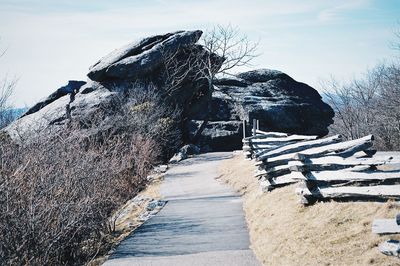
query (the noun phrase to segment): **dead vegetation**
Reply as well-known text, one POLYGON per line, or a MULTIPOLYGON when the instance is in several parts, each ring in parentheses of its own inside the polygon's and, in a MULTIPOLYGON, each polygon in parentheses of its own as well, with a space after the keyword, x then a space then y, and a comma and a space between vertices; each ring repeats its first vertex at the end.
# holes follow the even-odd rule
POLYGON ((87 263, 102 254, 106 254, 113 244, 112 236, 117 229, 110 218, 115 211, 145 187, 149 171, 163 156, 165 149, 178 144, 177 135, 171 123, 176 123, 175 116, 178 112, 160 104, 160 98, 150 89, 143 91, 137 91, 137 97, 121 103, 119 111, 121 115, 113 121, 112 127, 103 131, 94 131, 102 127, 103 114, 99 113, 88 122, 71 120, 59 134, 45 135, 45 131, 37 133, 37 137, 22 138, 19 142, 14 142, 4 134, 0 145, 0 264, 19 265, 81 265, 87 263), (74 130, 83 127, 88 131, 74 130), (157 108, 148 108, 148 106, 157 106, 157 108))
POLYGON ((390 201, 384 204, 371 202, 319 202, 314 205, 306 207, 299 204, 299 200, 294 191, 296 185, 276 189, 268 193, 261 193, 257 179, 253 177, 252 173, 255 169, 251 162, 244 160, 241 154, 227 161, 221 167, 221 180, 231 185, 243 195, 246 218, 250 232, 251 246, 260 261, 265 265, 398 265, 398 259, 381 254, 376 246, 389 238, 400 239, 398 235, 380 236, 371 233, 371 224, 375 218, 393 218, 400 210, 400 205, 390 201))
POLYGON ((116 211, 113 214, 109 219, 113 226, 113 232, 107 235, 107 246, 112 248, 105 254, 100 254, 88 263, 89 266, 95 266, 103 264, 113 252, 120 242, 122 241, 144 223, 143 215, 147 213, 147 208, 152 200, 161 200, 160 189, 160 185, 164 177, 164 174, 156 174, 152 180, 147 185, 147 186, 132 199, 127 202, 116 211))
MULTIPOLYGON (((5 76, 0 76, 0 129, 5 127, 15 119, 15 115, 12 110, 12 107, 10 103, 10 99, 13 93, 17 80, 16 78, 10 79, 9 77, 5 76)), ((6 52, 7 51, 1 48, 0 49, 0 59, 6 52)))
MULTIPOLYGON (((387 151, 400 151, 400 62, 396 56, 389 61, 381 63, 370 69, 359 78, 355 78, 349 82, 339 82, 334 79, 327 82, 323 82, 322 86, 326 89, 325 97, 327 101, 335 111, 334 123, 330 128, 330 133, 335 134, 341 134, 346 138, 351 139, 355 139, 365 135, 372 134, 377 137, 376 141, 374 145, 376 149, 387 151)), ((392 45, 395 50, 400 50, 400 36, 398 28, 395 32, 396 38, 392 45)))

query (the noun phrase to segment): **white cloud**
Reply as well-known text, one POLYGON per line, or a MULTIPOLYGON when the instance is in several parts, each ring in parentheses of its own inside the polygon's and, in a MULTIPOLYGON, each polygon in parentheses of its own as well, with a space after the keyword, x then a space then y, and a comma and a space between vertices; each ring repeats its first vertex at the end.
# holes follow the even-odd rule
POLYGON ((345 17, 343 13, 348 12, 346 11, 357 10, 362 9, 367 7, 371 4, 371 0, 347 0, 345 1, 332 1, 333 4, 335 4, 331 7, 321 10, 318 15, 318 19, 322 22, 328 22, 337 20, 342 19, 345 17))

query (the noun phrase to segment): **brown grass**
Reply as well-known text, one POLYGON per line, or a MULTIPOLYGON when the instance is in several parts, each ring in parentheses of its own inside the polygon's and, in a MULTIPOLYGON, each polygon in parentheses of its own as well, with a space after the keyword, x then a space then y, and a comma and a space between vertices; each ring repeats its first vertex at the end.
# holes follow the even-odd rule
POLYGON ((400 205, 390 202, 383 204, 368 202, 348 202, 344 203, 332 202, 320 202, 304 208, 299 202, 299 198, 294 192, 296 185, 280 188, 268 193, 261 193, 257 180, 253 177, 253 173, 256 168, 251 161, 246 161, 240 154, 222 164, 221 170, 221 180, 231 185, 242 194, 247 221, 250 232, 251 246, 259 260, 265 265, 400 265, 400 259, 386 256, 378 252, 377 245, 390 238, 400 239, 400 235, 379 236, 371 233, 371 224, 374 218, 393 218, 400 210, 400 205))

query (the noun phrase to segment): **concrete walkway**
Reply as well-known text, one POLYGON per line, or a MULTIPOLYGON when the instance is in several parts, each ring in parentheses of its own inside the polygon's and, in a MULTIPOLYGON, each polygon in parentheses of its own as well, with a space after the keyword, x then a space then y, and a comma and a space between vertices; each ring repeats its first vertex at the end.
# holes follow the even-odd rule
POLYGON ((167 173, 161 188, 161 194, 168 203, 158 214, 146 222, 131 235, 122 242, 105 265, 188 265, 192 266, 203 265, 260 265, 253 253, 249 248, 249 238, 240 197, 226 185, 221 184, 215 179, 218 175, 217 168, 222 161, 231 157, 231 153, 208 153, 184 161, 172 167, 167 173))

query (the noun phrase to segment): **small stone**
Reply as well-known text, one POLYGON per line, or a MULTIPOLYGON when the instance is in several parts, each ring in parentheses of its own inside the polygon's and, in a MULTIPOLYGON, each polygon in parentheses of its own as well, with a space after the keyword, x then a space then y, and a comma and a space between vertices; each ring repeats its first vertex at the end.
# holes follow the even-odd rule
POLYGON ((200 152, 200 148, 193 144, 188 144, 184 146, 180 149, 180 152, 187 155, 187 156, 199 154, 200 152))
POLYGON ((177 163, 187 158, 187 155, 181 152, 179 152, 175 154, 169 161, 169 163, 173 164, 176 163, 177 163))
POLYGON ((157 200, 152 200, 152 201, 148 203, 147 208, 146 206, 147 211, 151 211, 155 209, 156 208, 158 204, 157 200))
POLYGON ((379 245, 379 251, 384 254, 390 256, 400 257, 400 241, 396 240, 387 240, 379 245))

